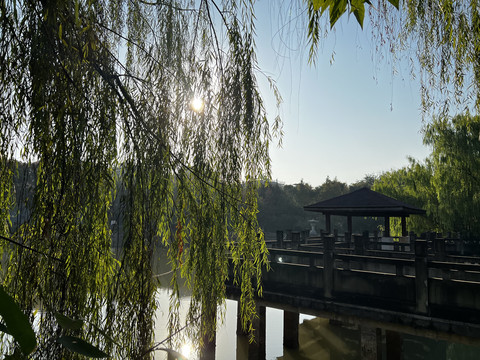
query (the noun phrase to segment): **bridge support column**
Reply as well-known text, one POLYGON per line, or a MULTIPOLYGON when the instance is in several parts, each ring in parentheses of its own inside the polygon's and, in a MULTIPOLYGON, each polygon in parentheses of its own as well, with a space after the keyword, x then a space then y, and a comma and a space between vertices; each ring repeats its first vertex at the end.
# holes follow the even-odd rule
MULTIPOLYGON (((213 334, 206 334, 203 339, 203 347, 200 352, 200 360, 215 360, 216 342, 216 333, 214 328, 213 330, 213 334)), ((202 323, 204 322, 211 323, 215 323, 215 319, 217 315, 216 308, 212 309, 203 309, 202 312, 201 319, 202 323)))
POLYGON ((290 312, 285 310, 284 313, 283 346, 289 348, 294 349, 298 349, 299 345, 298 333, 299 329, 299 313, 294 312, 290 312))
POLYGON ((237 321, 236 332, 238 336, 245 336, 249 333, 246 331, 245 332, 242 326, 240 301, 237 301, 237 321))
POLYGON ((254 334, 254 342, 249 343, 248 350, 248 360, 265 360, 266 352, 266 306, 257 306, 257 313, 258 317, 253 320, 254 334))
POLYGON ((402 360, 402 348, 403 340, 401 334, 395 331, 385 330, 386 340, 386 360, 402 360))
POLYGON ((382 355, 381 340, 382 338, 381 329, 377 328, 373 328, 362 326, 360 326, 360 331, 361 359, 364 360, 382 360, 382 355))

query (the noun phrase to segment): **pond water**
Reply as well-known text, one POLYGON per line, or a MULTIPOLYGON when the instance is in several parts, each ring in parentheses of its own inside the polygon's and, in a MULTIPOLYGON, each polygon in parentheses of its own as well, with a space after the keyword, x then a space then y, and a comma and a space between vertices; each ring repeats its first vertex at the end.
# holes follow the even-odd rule
MULTIPOLYGON (((243 336, 237 337, 236 331, 237 317, 237 302, 232 300, 226 300, 226 305, 225 316, 217 331, 216 338, 216 360, 229 359, 248 359, 248 339, 243 336)), ((267 320, 266 329, 266 359, 277 359, 283 355, 283 311, 271 308, 266 308, 266 315, 267 320)), ((168 330, 166 326, 168 320, 169 298, 169 291, 162 288, 158 290, 157 297, 158 306, 155 330, 155 342, 163 341, 168 335, 168 330)), ((192 353, 194 346, 192 339, 180 345, 176 350, 183 354, 190 360, 198 359, 198 354, 192 353)), ((184 316, 189 300, 187 296, 182 299, 181 312, 184 316)), ((167 355, 164 351, 155 355, 155 359, 167 359, 167 355)), ((302 315, 300 321, 314 317, 302 315)))
MULTIPOLYGON (((328 319, 316 318, 312 316, 301 314, 299 320, 299 350, 293 350, 283 347, 283 310, 266 307, 266 360, 314 359, 331 360, 343 359, 348 360, 361 360, 360 341, 360 330, 358 325, 346 326, 331 323, 328 319)), ((480 360, 480 346, 474 346, 425 338, 401 333, 401 348, 397 350, 402 353, 401 359, 406 360, 480 360)), ((248 360, 248 338, 236 335, 237 315, 237 302, 232 300, 226 300, 225 318, 217 330, 216 341, 216 360, 248 360)), ((160 286, 157 292, 157 300, 158 308, 156 313, 155 330, 155 342, 163 341, 168 335, 169 290, 160 286)), ((189 340, 181 345, 176 350, 186 355, 189 360, 198 359, 198 355, 192 352, 195 340, 189 340)), ((155 274, 169 274, 169 268, 165 262, 159 261, 154 268, 155 274)), ((188 293, 184 288, 180 288, 184 295, 181 300, 182 306, 180 311, 184 318, 189 301, 188 293)), ((155 355, 155 359, 167 360, 167 352, 157 351, 155 355)), ((382 347, 382 359, 386 359, 385 330, 383 334, 382 347)), ((162 284, 168 284, 168 275, 160 279, 162 284)), ((166 258, 163 252, 159 258, 166 258)))
MULTIPOLYGON (((284 349, 283 344, 283 310, 266 307, 266 360, 288 360, 299 359, 306 360, 311 359, 334 360, 338 359, 353 360, 361 360, 359 326, 344 326, 332 323, 327 319, 318 318, 300 314, 299 341, 300 346, 298 350, 284 349)), ((405 360, 480 360, 480 346, 474 346, 402 334, 401 358, 405 360)), ((227 300, 224 320, 217 331, 216 344, 216 360, 248 360, 248 338, 236 335, 237 311, 237 301, 227 300)), ((168 317, 169 293, 166 289, 158 289, 158 306, 155 334, 155 341, 161 341, 169 335, 166 326, 168 317)), ((183 354, 190 360, 198 359, 198 354, 193 353, 193 341, 189 340, 180 345, 176 350, 183 354)), ((167 353, 158 351, 155 355, 155 359, 167 359, 167 353)), ((382 358, 386 360, 385 335, 383 337, 382 358)), ((182 302, 184 312, 189 301, 189 297, 183 297, 182 302)))

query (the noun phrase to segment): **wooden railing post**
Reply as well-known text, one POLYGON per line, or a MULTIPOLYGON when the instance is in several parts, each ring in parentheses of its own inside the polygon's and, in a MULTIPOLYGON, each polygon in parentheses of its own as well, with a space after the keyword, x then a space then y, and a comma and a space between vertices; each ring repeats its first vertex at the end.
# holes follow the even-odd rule
POLYGON ((324 241, 323 269, 324 291, 324 298, 331 298, 333 290, 333 282, 334 260, 334 247, 335 241, 334 243, 335 238, 332 236, 325 236, 324 241))
POLYGON ((283 242, 284 234, 282 230, 277 230, 276 234, 277 246, 279 249, 283 248, 283 242))
POLYGON ((293 249, 297 249, 298 250, 300 243, 300 232, 298 231, 292 231, 291 234, 291 245, 293 249))
POLYGON ((427 254, 427 240, 418 240, 418 238, 415 242, 415 276, 416 298, 416 312, 423 314, 428 314, 428 306, 429 301, 428 296, 428 277, 427 254))
POLYGON ((303 230, 301 233, 301 240, 303 244, 307 244, 308 243, 309 231, 310 230, 303 230))
POLYGON ((361 235, 355 234, 353 235, 354 245, 354 253, 357 255, 364 255, 364 245, 363 236, 361 235))
POLYGON ((363 233, 364 249, 365 252, 370 249, 370 244, 369 233, 368 231, 364 231, 363 233))
POLYGON ((445 238, 437 238, 433 240, 434 242, 434 247, 435 257, 437 260, 444 261, 445 259, 446 253, 446 249, 445 238))
POLYGON ((351 240, 351 235, 353 235, 349 232, 345 232, 344 239, 345 239, 345 243, 349 246, 347 247, 350 248, 351 240))
POLYGON ((373 232, 373 236, 374 250, 381 250, 381 245, 379 244, 379 240, 378 231, 376 230, 374 231, 373 232))
POLYGON ((292 240, 292 230, 288 229, 286 231, 286 239, 288 240, 292 240))
POLYGON ((416 236, 416 235, 412 230, 409 234, 410 247, 410 251, 414 251, 416 236))

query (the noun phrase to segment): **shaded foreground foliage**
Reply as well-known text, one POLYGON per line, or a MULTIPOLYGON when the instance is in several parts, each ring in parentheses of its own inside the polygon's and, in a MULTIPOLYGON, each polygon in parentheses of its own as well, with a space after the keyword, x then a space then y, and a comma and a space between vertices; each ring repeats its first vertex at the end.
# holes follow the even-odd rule
MULTIPOLYGON (((196 2, 94 1, 30 1, 4 0, 0 2, 0 160, 0 227, 2 259, 1 280, 6 290, 29 316, 31 323, 36 316, 40 332, 34 358, 70 357, 58 342, 50 342, 61 331, 55 313, 86 319, 84 328, 71 331, 117 357, 136 358, 150 356, 155 287, 151 269, 152 254, 159 239, 169 250, 169 259, 173 272, 172 310, 178 307, 177 273, 182 275, 193 290, 188 320, 198 320, 202 313, 211 315, 198 323, 203 334, 215 327, 214 312, 224 297, 224 280, 227 275, 227 253, 232 254, 237 282, 241 282, 244 326, 254 311, 254 292, 261 292, 261 270, 266 264, 266 251, 257 218, 257 193, 262 180, 270 178, 268 147, 272 132, 280 131, 278 121, 270 128, 256 87, 253 1, 196 2), (36 163, 36 184, 27 213, 12 234, 9 213, 11 208, 22 209, 12 182, 17 158, 36 163), (125 250, 120 262, 112 256, 109 212, 119 183, 122 190, 124 211, 122 244, 125 250), (201 111, 192 111, 188 105, 194 96, 204 99, 201 111), (113 341, 100 340, 98 329, 113 341)), ((414 64, 419 63, 423 111, 438 109, 447 116, 452 105, 478 110, 480 100, 480 12, 477 1, 378 1, 376 6, 367 7, 377 31, 377 41, 395 55, 404 48, 416 47, 414 64)), ((448 211, 457 199, 476 198, 476 175, 458 192, 456 186, 446 189, 451 171, 477 171, 460 167, 460 162, 443 162, 441 153, 431 158, 434 169, 450 166, 432 172, 435 185, 448 190, 435 197, 447 205, 443 208, 432 195, 430 215, 439 207, 438 219, 452 229, 459 225, 458 220, 448 223, 448 211)), ((329 10, 329 24, 334 24, 343 13, 351 12, 362 25, 366 0, 311 1, 307 1, 308 33, 315 54, 324 11, 329 10)), ((171 330, 180 327, 176 311, 171 312, 171 330)), ((6 343, 4 351, 13 351, 17 344, 6 343)), ((477 219, 470 219, 471 231, 476 231, 477 219)), ((472 119, 466 119, 466 129, 476 126, 472 119)), ((428 180, 429 166, 419 168, 428 180)), ((458 204, 465 214, 473 209, 458 204)), ((444 154, 463 155, 451 149, 444 154)), ((429 187, 421 195, 430 197, 429 187)), ((415 180, 414 189, 424 183, 415 180)))
MULTIPOLYGON (((182 276, 192 289, 191 304, 187 319, 193 323, 191 332, 211 333, 215 326, 217 306, 223 303, 229 253, 233 259, 235 275, 242 288, 241 310, 246 328, 255 311, 254 294, 261 290, 260 272, 266 265, 266 250, 256 218, 256 194, 261 179, 269 178, 270 170, 268 152, 271 131, 256 87, 253 39, 253 10, 249 2, 225 2, 221 7, 211 1, 177 3, 168 1, 155 3, 124 1, 12 1, 0 1, 0 208, 0 231, 1 283, 38 329, 37 346, 31 358, 76 358, 64 346, 75 336, 99 347, 113 357, 134 359, 151 356, 156 283, 151 265, 155 248, 159 242, 168 247, 169 262, 173 272, 170 326, 172 331, 179 328, 178 276, 182 276), (121 259, 114 259, 111 248, 110 212, 117 189, 121 189, 123 252, 121 259), (35 187, 14 189, 13 179, 18 158, 35 164, 35 187), (80 329, 62 329, 55 314, 84 320, 80 329), (202 109, 193 109, 188 105, 195 96, 203 99, 202 109), (19 211, 12 229, 9 213, 19 211), (63 342, 55 341, 60 333, 68 337, 63 342)), ((4 337, 2 352, 19 354, 24 348, 4 337)))

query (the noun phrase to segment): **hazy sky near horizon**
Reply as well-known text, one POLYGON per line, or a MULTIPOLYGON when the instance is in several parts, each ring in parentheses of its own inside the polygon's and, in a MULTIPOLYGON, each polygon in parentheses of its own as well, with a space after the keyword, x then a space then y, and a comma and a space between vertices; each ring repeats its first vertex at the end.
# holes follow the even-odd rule
MULTIPOLYGON (((422 142, 422 123, 419 81, 413 79, 405 60, 396 62, 394 75, 388 56, 381 61, 375 51, 367 18, 363 31, 353 17, 343 16, 323 42, 314 65, 308 64, 308 44, 297 41, 298 35, 280 27, 276 20, 279 9, 274 0, 261 0, 256 3, 257 25, 257 57, 260 69, 275 80, 283 99, 280 112, 284 125, 283 147, 279 148, 273 143, 270 152, 272 161, 273 179, 290 184, 305 181, 314 186, 322 184, 328 176, 350 184, 361 179, 367 174, 377 174, 408 165, 408 155, 422 161, 430 151, 422 142)), ((258 79, 269 119, 273 119, 276 114, 275 102, 264 75, 259 75, 258 79)))

